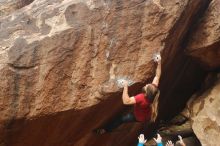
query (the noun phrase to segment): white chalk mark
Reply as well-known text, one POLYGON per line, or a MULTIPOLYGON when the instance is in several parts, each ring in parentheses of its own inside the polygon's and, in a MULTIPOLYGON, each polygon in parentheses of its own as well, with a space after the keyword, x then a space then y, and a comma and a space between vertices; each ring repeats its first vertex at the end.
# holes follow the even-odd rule
POLYGON ((93 0, 88 0, 87 3, 88 6, 90 10, 94 9, 95 8, 95 4, 93 0))
POLYGON ((105 22, 103 22, 102 27, 103 29, 107 29, 108 28, 108 24, 105 22))
POLYGON ((115 43, 116 39, 114 38, 113 37, 110 41, 109 49, 110 48, 112 48, 115 43))
POLYGON ((114 80, 115 78, 115 72, 116 64, 113 63, 111 67, 109 72, 110 76, 110 80, 114 80))
POLYGON ((124 87, 123 85, 126 80, 128 82, 128 86, 130 86, 135 83, 135 82, 130 79, 126 77, 117 77, 116 80, 117 86, 121 88, 124 87))
POLYGON ((161 60, 160 52, 157 52, 153 54, 153 58, 154 62, 157 62, 161 60))
POLYGON ((160 9, 164 9, 165 8, 161 6, 160 1, 161 0, 153 0, 153 3, 157 5, 160 9))
POLYGON ((106 58, 108 59, 110 55, 110 51, 108 50, 106 50, 106 58))

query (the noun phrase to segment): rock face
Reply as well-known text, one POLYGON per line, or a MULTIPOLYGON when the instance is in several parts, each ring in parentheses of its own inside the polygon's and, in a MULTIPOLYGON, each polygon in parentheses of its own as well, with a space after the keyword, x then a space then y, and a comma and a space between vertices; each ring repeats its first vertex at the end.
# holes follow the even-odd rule
MULTIPOLYGON (((217 141, 220 139, 219 135, 220 131, 220 107, 219 109, 220 101, 220 79, 213 78, 209 76, 208 77, 206 84, 210 82, 216 81, 214 85, 209 86, 209 88, 202 89, 199 93, 196 93, 188 103, 188 110, 185 110, 188 115, 191 119, 192 123, 192 127, 196 135, 200 140, 201 144, 204 146, 215 146, 219 145, 217 141)), ((220 12, 218 11, 220 7, 220 1, 216 0, 212 0, 208 8, 203 17, 194 31, 191 32, 192 36, 188 39, 190 40, 187 47, 187 53, 191 56, 204 67, 209 70, 218 70, 220 66, 220 46, 219 48, 220 40, 220 28, 219 30, 220 24, 220 12)))
POLYGON ((1 0, 0 3, 0 16, 8 15, 10 13, 27 5, 31 3, 32 2, 34 1, 32 0, 1 0))
POLYGON ((161 107, 160 116, 164 118, 174 115, 183 107, 188 98, 199 86, 205 75, 204 71, 188 57, 184 53, 182 44, 190 27, 194 22, 196 15, 210 2, 202 0, 178 0, 174 1, 166 0, 161 1, 161 7, 153 1, 147 0, 115 0, 111 1, 97 0, 37 0, 13 12, 17 7, 7 12, 1 8, 5 13, 0 19, 0 93, 0 145, 11 146, 23 146, 27 145, 36 146, 52 146, 117 145, 134 145, 138 132, 142 125, 138 124, 125 125, 123 130, 101 136, 94 135, 91 131, 106 122, 124 109, 121 102, 121 90, 117 85, 117 80, 125 77, 130 79, 133 83, 130 95, 135 95, 145 83, 151 81, 156 67, 151 58, 155 52, 162 50, 163 64, 163 72, 161 80, 161 107))
POLYGON ((192 33, 192 35, 189 40, 190 40, 189 44, 187 48, 187 52, 205 67, 208 69, 215 69, 219 67, 220 67, 220 46, 219 48, 220 40, 220 28, 219 30, 220 24, 220 10, 219 12, 220 5, 220 1, 218 0, 213 0, 205 13, 205 14, 201 21, 196 28, 192 33))
POLYGON ((217 80, 214 85, 207 90, 203 93, 201 95, 195 94, 193 100, 188 101, 188 112, 191 119, 191 121, 192 127, 196 135, 200 140, 200 141, 203 146, 218 146, 218 139, 220 139, 219 132, 220 134, 220 113, 220 73, 217 80))

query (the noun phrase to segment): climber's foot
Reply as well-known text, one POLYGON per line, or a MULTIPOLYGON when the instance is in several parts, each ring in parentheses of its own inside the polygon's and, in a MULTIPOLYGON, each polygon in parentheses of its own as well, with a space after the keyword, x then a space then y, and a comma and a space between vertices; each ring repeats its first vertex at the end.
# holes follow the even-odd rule
POLYGON ((101 135, 106 133, 107 131, 105 129, 101 128, 102 129, 96 129, 95 128, 94 133, 101 135))

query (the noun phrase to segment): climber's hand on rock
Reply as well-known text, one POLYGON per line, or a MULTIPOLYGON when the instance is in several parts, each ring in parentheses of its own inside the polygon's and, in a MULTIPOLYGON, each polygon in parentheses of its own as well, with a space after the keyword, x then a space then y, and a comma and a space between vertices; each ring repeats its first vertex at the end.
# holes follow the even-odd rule
POLYGON ((166 146, 174 146, 174 145, 171 140, 168 140, 167 144, 166 142, 166 146))
POLYGON ((128 81, 124 80, 122 84, 123 84, 124 87, 127 87, 128 85, 128 81))
POLYGON ((147 139, 144 138, 144 134, 140 134, 139 138, 138 136, 139 142, 139 143, 143 144, 146 143, 147 139))
POLYGON ((156 143, 162 143, 162 138, 159 133, 158 135, 157 133, 157 138, 153 138, 156 143))
POLYGON ((159 52, 156 56, 155 60, 157 63, 161 62, 161 54, 159 52))
POLYGON ((159 51, 158 53, 154 54, 153 57, 154 62, 160 63, 161 61, 161 56, 159 51))

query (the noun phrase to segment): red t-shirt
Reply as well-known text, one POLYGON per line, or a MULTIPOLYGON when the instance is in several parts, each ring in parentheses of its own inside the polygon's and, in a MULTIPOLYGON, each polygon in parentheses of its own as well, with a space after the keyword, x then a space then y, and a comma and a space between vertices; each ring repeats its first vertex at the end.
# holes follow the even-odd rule
POLYGON ((146 99, 143 93, 142 93, 140 94, 139 94, 134 97, 136 101, 136 104, 134 106, 134 113, 136 120, 141 122, 148 121, 150 120, 151 114, 151 110, 150 105, 151 103, 147 97, 146 99))

